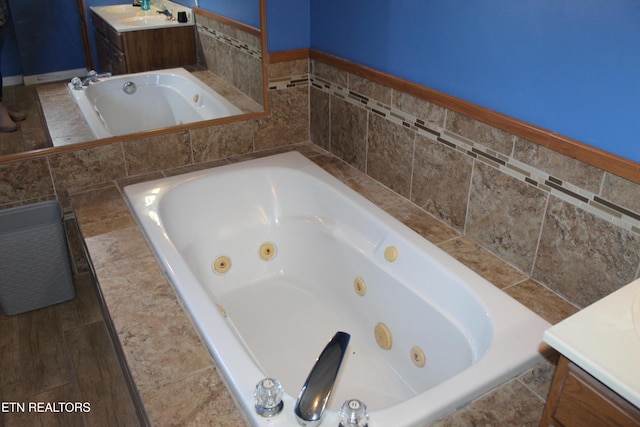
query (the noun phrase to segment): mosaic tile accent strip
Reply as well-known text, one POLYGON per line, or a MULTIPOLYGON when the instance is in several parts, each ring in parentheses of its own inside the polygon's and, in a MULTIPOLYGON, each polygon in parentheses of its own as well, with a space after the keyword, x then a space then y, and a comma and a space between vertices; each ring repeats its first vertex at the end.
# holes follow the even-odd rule
POLYGON ((282 90, 297 87, 308 86, 310 82, 309 75, 307 74, 302 74, 302 75, 279 78, 280 79, 270 79, 269 84, 269 90, 282 90))
POLYGON ((419 118, 324 79, 309 74, 291 77, 270 82, 269 90, 278 90, 299 86, 308 85, 360 107, 370 112, 409 129, 478 160, 524 182, 625 229, 640 235, 640 214, 606 200, 594 193, 587 191, 510 157, 495 151, 475 142, 439 127, 429 124, 419 118))
POLYGON ((221 32, 203 25, 201 24, 196 24, 197 30, 199 34, 207 36, 212 37, 218 41, 226 44, 245 53, 254 57, 259 60, 262 60, 262 55, 261 51, 252 48, 246 43, 244 43, 221 32))

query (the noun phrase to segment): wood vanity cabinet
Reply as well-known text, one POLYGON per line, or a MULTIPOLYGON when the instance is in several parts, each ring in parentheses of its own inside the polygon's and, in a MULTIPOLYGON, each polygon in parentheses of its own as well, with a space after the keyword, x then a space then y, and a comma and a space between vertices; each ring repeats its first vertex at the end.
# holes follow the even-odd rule
POLYGON ((540 427, 575 427, 640 426, 640 410, 624 399, 563 356, 561 356, 555 373, 541 422, 540 427))
POLYGON ((196 64, 195 30, 192 26, 142 30, 119 33, 105 21, 96 14, 92 12, 92 20, 94 25, 98 59, 100 72, 110 72, 115 75, 122 74, 144 72, 154 70, 180 67, 196 64))

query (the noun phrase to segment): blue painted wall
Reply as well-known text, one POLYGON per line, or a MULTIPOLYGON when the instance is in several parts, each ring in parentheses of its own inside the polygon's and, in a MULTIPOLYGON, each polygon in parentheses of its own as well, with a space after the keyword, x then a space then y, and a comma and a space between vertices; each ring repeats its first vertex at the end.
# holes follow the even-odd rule
POLYGON ((310 26, 311 22, 310 15, 310 4, 309 0, 266 0, 267 16, 268 51, 273 52, 291 50, 310 47, 310 26))
POLYGON ((4 75, 12 75, 18 68, 14 65, 20 62, 20 69, 24 75, 35 75, 85 67, 84 54, 78 25, 79 15, 73 2, 62 0, 9 0, 12 22, 15 32, 15 37, 10 38, 10 46, 17 46, 19 50, 19 55, 11 48, 4 52, 2 58, 2 67, 4 75))
POLYGON ((18 76, 22 75, 22 70, 16 38, 12 22, 10 21, 3 27, 3 42, 2 51, 0 55, 0 66, 3 76, 18 76))
MULTIPOLYGON (((243 23, 252 26, 256 28, 260 28, 260 21, 259 4, 258 0, 199 0, 199 7, 201 8, 243 23)), ((279 1, 277 0, 267 0, 270 1, 279 1)))
MULTIPOLYGON (((310 47, 356 62, 455 96, 575 139, 640 163, 640 120, 638 114, 640 97, 640 2, 635 0, 307 0, 295 4, 310 2, 310 47)), ((285 37, 290 28, 305 31, 292 21, 303 18, 304 13, 289 10, 289 1, 270 0, 267 13, 281 16, 269 16, 269 51, 277 51, 300 45, 285 37)))

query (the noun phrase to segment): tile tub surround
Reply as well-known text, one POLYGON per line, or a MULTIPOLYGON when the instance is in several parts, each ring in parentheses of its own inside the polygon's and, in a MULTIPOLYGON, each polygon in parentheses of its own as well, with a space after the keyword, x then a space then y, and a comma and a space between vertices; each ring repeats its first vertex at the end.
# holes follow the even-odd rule
POLYGON ((93 134, 72 97, 68 92, 67 81, 46 84, 37 86, 37 94, 41 107, 47 130, 53 146, 59 146, 79 143, 95 139, 93 134))
POLYGON ((182 311, 176 296, 166 282, 163 274, 137 228, 117 188, 111 184, 97 190, 73 196, 73 201, 80 228, 99 286, 102 297, 108 310, 128 367, 143 402, 147 417, 152 425, 210 425, 214 421, 224 420, 223 426, 245 425, 242 414, 237 411, 231 398, 217 373, 217 368, 200 340, 189 319, 182 311))
POLYGON ((230 20, 195 7, 194 12, 198 51, 198 61, 204 65, 210 71, 228 82, 249 96, 259 104, 264 105, 264 99, 263 80, 255 77, 262 75, 263 66, 262 59, 262 43, 259 30, 230 20))
MULTIPOLYGON (((69 93, 66 81, 37 86, 37 95, 39 99, 48 131, 54 146, 61 146, 95 140, 94 136, 83 117, 81 112, 69 93)), ((207 70, 203 70, 196 67, 186 67, 194 76, 218 93, 245 113, 261 112, 263 108, 252 99, 226 81, 207 70)))
POLYGON ((530 141, 445 108, 360 76, 362 67, 352 63, 348 71, 312 58, 306 71, 303 59, 288 80, 283 75, 271 89, 281 91, 305 81, 309 85, 311 142, 317 144, 413 202, 485 248, 581 307, 585 307, 640 276, 640 185, 561 154, 530 141))
MULTIPOLYGON (((138 178, 118 180, 74 193, 71 197, 76 217, 103 296, 129 367, 152 425, 208 425, 215 419, 216 426, 243 426, 244 420, 220 378, 215 364, 162 272, 123 199, 122 188, 132 183, 256 157, 296 149, 427 238, 550 321, 555 323, 578 309, 491 254, 401 196, 316 146, 307 143, 218 160, 212 164, 165 170, 138 178)), ((460 421, 492 419, 503 425, 538 425, 554 366, 551 361, 541 363, 462 409, 439 421, 435 425, 456 425, 460 421)))

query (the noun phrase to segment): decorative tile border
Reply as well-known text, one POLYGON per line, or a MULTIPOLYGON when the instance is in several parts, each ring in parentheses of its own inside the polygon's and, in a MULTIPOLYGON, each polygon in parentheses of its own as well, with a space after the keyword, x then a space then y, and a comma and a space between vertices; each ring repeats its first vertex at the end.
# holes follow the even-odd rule
POLYGON ((247 54, 252 56, 261 61, 262 59, 262 54, 260 50, 253 49, 246 43, 240 41, 230 36, 219 31, 198 23, 196 27, 199 34, 211 37, 220 42, 226 44, 247 54))
POLYGON ((308 86, 310 82, 310 76, 307 74, 303 74, 301 75, 284 77, 282 78, 274 78, 270 79, 269 84, 269 90, 280 90, 287 89, 295 87, 308 86))
POLYGON ((378 101, 313 75, 308 74, 270 81, 269 90, 279 90, 304 85, 308 85, 360 107, 392 122, 412 130, 421 135, 487 164, 519 180, 527 183, 624 229, 640 234, 640 213, 634 212, 600 197, 596 194, 580 188, 506 155, 499 153, 473 141, 463 137, 378 101))

